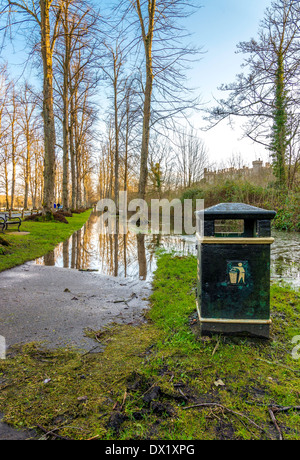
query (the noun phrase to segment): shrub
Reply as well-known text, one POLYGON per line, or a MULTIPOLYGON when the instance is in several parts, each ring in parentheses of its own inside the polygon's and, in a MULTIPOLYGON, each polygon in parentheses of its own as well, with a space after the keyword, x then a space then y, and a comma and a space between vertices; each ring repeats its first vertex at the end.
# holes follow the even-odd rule
POLYGON ((271 184, 266 188, 246 181, 239 181, 227 180, 224 182, 213 184, 205 184, 200 188, 193 188, 185 190, 182 196, 182 200, 188 199, 192 199, 195 207, 196 199, 204 199, 206 208, 220 203, 233 202, 240 202, 263 208, 277 211, 277 215, 273 222, 276 229, 288 231, 300 231, 300 191, 290 191, 286 194, 271 184))

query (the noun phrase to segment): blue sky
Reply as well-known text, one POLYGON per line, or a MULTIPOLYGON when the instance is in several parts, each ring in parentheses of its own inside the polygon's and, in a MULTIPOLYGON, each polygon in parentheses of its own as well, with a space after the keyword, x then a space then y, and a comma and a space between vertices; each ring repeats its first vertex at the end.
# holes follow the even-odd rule
MULTIPOLYGON (((202 46, 205 53, 201 61, 196 64, 191 74, 191 81, 193 86, 197 86, 204 102, 213 104, 213 96, 218 97, 221 93, 216 90, 221 84, 233 82, 237 73, 241 72, 242 55, 236 53, 236 45, 241 41, 247 41, 251 38, 256 36, 260 22, 263 18, 265 9, 271 5, 271 0, 201 0, 202 7, 189 21, 189 28, 193 34, 193 41, 202 46)), ((268 162, 269 154, 265 149, 246 140, 241 140, 242 133, 238 121, 234 131, 224 123, 207 133, 198 133, 204 139, 212 160, 220 164, 230 157, 232 153, 236 154, 240 153, 246 164, 250 164, 254 160, 260 158, 268 162)), ((193 123, 199 127, 203 125, 198 115, 193 123)))
POLYGON ((235 53, 237 44, 241 41, 247 41, 256 35, 261 19, 263 18, 265 9, 270 5, 271 0, 200 0, 203 8, 199 9, 195 15, 189 19, 189 28, 193 34, 193 41, 200 45, 206 53, 194 72, 200 73, 193 76, 193 80, 199 80, 199 84, 206 96, 215 91, 216 87, 223 83, 232 81, 239 70, 243 58, 235 53))
MULTIPOLYGON (((229 83, 235 81, 235 75, 240 72, 243 56, 236 53, 236 45, 241 41, 247 41, 251 38, 256 36, 260 22, 263 18, 265 9, 271 4, 271 0, 199 0, 200 9, 191 17, 187 20, 186 27, 192 33, 191 42, 202 48, 205 53, 200 61, 194 64, 193 68, 189 73, 190 85, 197 88, 199 93, 202 97, 203 102, 213 103, 213 96, 221 95, 216 89, 223 83, 229 83)), ((268 161, 268 152, 249 141, 241 140, 242 132, 237 125, 234 131, 225 123, 206 133, 199 131, 199 136, 203 138, 212 159, 219 165, 233 154, 240 153, 247 164, 258 158, 268 161)), ((6 57, 11 64, 23 62, 21 54, 13 55, 9 48, 6 57)), ((201 116, 197 115, 193 120, 194 127, 199 128, 203 125, 201 116)), ((112 0, 97 0, 97 6, 111 6, 112 0)), ((10 69, 19 73, 21 65, 10 69)))

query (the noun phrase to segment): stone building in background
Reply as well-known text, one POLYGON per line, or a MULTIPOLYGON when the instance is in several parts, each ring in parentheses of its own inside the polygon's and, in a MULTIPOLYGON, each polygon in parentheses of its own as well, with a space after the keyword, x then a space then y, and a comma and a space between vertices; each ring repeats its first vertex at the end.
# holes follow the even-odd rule
POLYGON ((204 176, 203 181, 208 184, 213 184, 217 182, 221 182, 227 180, 236 180, 240 179, 260 185, 266 185, 270 182, 274 180, 273 170, 271 164, 266 162, 265 166, 261 159, 252 162, 252 168, 245 166, 239 169, 232 167, 213 171, 206 168, 204 171, 204 176))

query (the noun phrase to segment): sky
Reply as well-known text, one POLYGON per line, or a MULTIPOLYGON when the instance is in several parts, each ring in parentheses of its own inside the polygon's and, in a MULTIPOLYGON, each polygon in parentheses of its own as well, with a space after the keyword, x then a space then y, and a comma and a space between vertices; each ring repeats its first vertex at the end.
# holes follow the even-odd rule
MULTIPOLYGON (((216 89, 223 83, 230 83, 235 81, 235 76, 240 73, 243 56, 236 53, 236 45, 241 41, 247 41, 256 36, 260 22, 264 16, 264 11, 271 5, 271 0, 200 0, 203 6, 189 21, 188 27, 193 34, 193 41, 203 48, 205 52, 200 62, 196 64, 190 75, 192 86, 197 86, 202 97, 203 104, 214 105, 214 97, 222 96, 224 99, 225 95, 216 89)), ((222 165, 233 154, 240 154, 246 165, 259 158, 266 162, 269 160, 269 153, 262 147, 248 140, 241 140, 243 134, 238 121, 234 130, 229 127, 225 121, 222 124, 206 133, 199 132, 205 143, 212 161, 222 165)), ((193 120, 194 126, 202 128, 203 122, 198 114, 193 120)))
MULTIPOLYGON (((265 9, 271 4, 271 0, 197 0, 202 7, 191 17, 187 19, 186 28, 191 34, 190 40, 194 44, 202 48, 203 54, 200 61, 193 64, 193 68, 188 73, 189 85, 197 88, 197 92, 201 97, 204 107, 214 105, 214 98, 222 94, 216 89, 223 83, 230 83, 235 81, 235 77, 241 70, 243 56, 236 53, 236 45, 241 41, 246 41, 256 36, 260 22, 263 18, 265 9)), ((248 140, 242 138, 242 131, 237 121, 234 131, 224 122, 207 132, 200 129, 204 126, 201 114, 197 114, 191 120, 194 127, 198 130, 198 134, 204 141, 207 148, 211 163, 215 163, 216 167, 220 167, 234 154, 240 154, 244 163, 249 166, 255 160, 260 158, 266 162, 269 158, 269 153, 262 147, 248 140)), ((19 64, 19 66, 14 66, 17 73, 22 66, 24 57, 18 52, 15 56, 9 48, 8 60, 10 64, 19 64)), ((113 0, 97 0, 97 5, 107 6, 111 4, 113 0)))

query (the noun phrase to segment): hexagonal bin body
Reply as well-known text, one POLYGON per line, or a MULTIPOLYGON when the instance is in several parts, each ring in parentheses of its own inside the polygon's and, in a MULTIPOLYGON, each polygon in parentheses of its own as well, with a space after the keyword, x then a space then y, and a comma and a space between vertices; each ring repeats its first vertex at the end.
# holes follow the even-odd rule
POLYGON ((271 235, 271 221, 276 216, 276 211, 270 211, 239 203, 228 203, 217 205, 197 213, 198 265, 197 298, 197 305, 202 335, 222 334, 231 335, 248 335, 269 338, 270 330, 270 267, 271 245, 274 241, 271 235), (204 227, 200 233, 201 221, 204 227))

